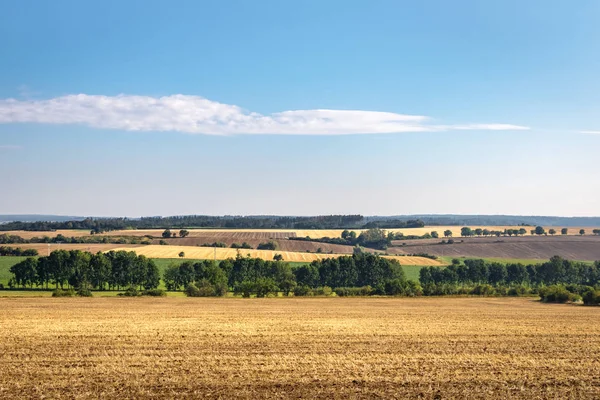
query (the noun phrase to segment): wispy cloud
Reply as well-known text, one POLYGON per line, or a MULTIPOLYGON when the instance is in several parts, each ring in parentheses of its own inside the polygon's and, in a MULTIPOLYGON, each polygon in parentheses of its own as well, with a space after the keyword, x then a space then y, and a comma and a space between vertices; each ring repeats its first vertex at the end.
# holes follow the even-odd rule
POLYGON ((385 112, 352 110, 302 110, 286 111, 265 115, 245 110, 237 106, 216 102, 200 97, 179 94, 161 97, 126 95, 110 96, 78 94, 43 100, 0 99, 0 123, 78 124, 103 129, 114 129, 132 131, 172 131, 196 134, 229 135, 237 134, 330 135, 424 132, 458 130, 525 130, 529 127, 508 124, 484 123, 452 125, 436 125, 426 116, 408 115, 385 112))
POLYGON ((22 148, 21 146, 15 145, 0 145, 0 150, 17 150, 22 148))
POLYGON ((600 130, 598 131, 590 130, 586 130, 588 131, 581 131, 578 133, 587 134, 600 135, 600 130))

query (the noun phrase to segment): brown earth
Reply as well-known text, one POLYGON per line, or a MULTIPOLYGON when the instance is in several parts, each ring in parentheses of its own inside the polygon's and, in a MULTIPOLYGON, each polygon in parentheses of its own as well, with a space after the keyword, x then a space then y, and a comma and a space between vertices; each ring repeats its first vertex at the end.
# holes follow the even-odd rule
MULTIPOLYGON (((271 240, 267 238, 263 239, 251 238, 246 239, 238 238, 230 235, 214 235, 210 236, 199 236, 182 238, 160 239, 151 240, 153 244, 158 244, 162 240, 166 241, 169 245, 184 246, 199 246, 216 242, 226 243, 228 247, 235 243, 242 244, 244 241, 256 249, 259 244, 271 240)), ((320 248, 323 253, 352 254, 353 250, 352 246, 323 243, 308 241, 289 240, 279 239, 272 240, 278 244, 278 250, 294 252, 316 252, 320 248)))
POLYGON ((554 255, 558 255, 571 260, 586 260, 591 261, 600 260, 600 236, 556 236, 526 237, 462 238, 454 238, 454 244, 440 244, 441 239, 393 241, 394 246, 388 249, 389 254, 407 254, 426 253, 439 256, 462 257, 531 259, 548 259, 554 255), (402 243, 407 243, 403 247, 402 243))
POLYGON ((40 398, 173 399, 260 399, 264 398, 343 399, 596 399, 600 397, 600 326, 597 322, 599 309, 592 307, 544 304, 527 298, 284 298, 250 299, 168 298, 38 298, 0 299, 0 399, 40 398))

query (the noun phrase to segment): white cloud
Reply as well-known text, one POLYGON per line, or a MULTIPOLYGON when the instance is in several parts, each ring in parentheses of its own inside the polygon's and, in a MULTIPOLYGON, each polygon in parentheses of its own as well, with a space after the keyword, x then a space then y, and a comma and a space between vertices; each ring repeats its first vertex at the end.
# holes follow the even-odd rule
POLYGON ((364 134, 461 130, 524 130, 530 128, 507 124, 479 124, 439 125, 431 124, 426 116, 407 115, 385 112, 350 110, 305 110, 285 111, 268 115, 247 111, 237 106, 215 102, 201 97, 180 94, 156 98, 156 97, 128 95, 109 96, 80 94, 63 96, 45 100, 26 100, 6 99, 0 100, 0 123, 78 124, 103 129, 115 129, 131 131, 173 131, 194 134, 209 134, 218 135, 241 134, 318 135, 364 134))
POLYGON ((600 135, 600 131, 597 131, 589 130, 587 131, 581 131, 578 133, 587 134, 600 135))

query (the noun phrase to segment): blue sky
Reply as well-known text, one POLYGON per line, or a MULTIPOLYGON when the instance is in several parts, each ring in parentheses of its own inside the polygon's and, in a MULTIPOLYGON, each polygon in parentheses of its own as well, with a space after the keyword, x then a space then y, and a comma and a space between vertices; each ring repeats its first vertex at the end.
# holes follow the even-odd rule
POLYGON ((600 169, 597 162, 600 145, 600 33, 598 1, 347 1, 47 1, 5 0, 0 3, 0 166, 2 173, 0 213, 49 213, 77 215, 271 214, 297 215, 343 213, 378 215, 429 213, 571 215, 600 215, 600 169))

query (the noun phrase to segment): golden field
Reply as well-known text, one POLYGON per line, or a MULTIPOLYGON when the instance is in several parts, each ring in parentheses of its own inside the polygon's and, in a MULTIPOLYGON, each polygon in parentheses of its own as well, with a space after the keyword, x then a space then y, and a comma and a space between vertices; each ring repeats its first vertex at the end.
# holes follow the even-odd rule
POLYGON ((526 298, 272 298, 268 299, 168 298, 83 298, 67 299, 43 298, 0 299, 0 398, 128 398, 132 399, 213 398, 321 398, 528 399, 600 399, 600 326, 597 322, 599 308, 543 304, 526 298))
MULTIPOLYGON (((143 255, 150 258, 178 258, 180 252, 184 252, 186 259, 212 259, 223 260, 229 258, 235 258, 238 253, 238 249, 226 248, 198 247, 190 246, 154 245, 146 245, 137 247, 125 246, 111 249, 116 251, 120 250, 134 251, 139 255, 143 255)), ((276 254, 282 255, 284 261, 295 262, 310 262, 321 259, 336 257, 349 254, 324 254, 301 252, 294 252, 263 250, 244 249, 239 249, 239 254, 256 258, 261 258, 265 260, 272 260, 276 254)), ((384 256, 387 258, 396 259, 402 265, 444 265, 439 261, 424 257, 402 256, 384 256)))

